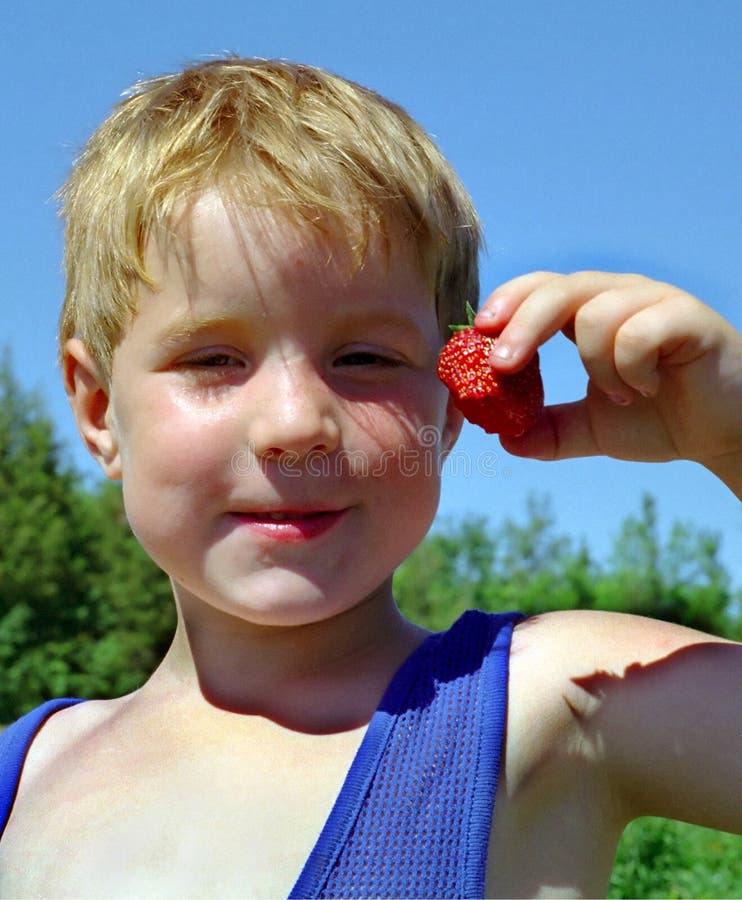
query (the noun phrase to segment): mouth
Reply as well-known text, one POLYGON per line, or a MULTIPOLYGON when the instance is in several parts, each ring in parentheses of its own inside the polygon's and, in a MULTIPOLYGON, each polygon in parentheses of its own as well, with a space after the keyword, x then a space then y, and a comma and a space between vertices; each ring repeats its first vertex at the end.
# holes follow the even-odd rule
POLYGON ((303 541, 317 538, 331 529, 345 516, 347 509, 332 510, 327 508, 318 510, 275 510, 240 512, 234 512, 230 515, 239 521, 240 525, 256 533, 275 540, 286 541, 303 541))

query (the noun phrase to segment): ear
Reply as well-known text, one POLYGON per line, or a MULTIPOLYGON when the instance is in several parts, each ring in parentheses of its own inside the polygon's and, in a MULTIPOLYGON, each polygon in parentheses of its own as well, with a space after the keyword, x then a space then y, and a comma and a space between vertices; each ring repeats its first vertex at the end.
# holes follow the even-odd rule
POLYGON ((76 338, 66 341, 63 356, 63 367, 65 388, 81 437, 90 452, 100 465, 106 477, 115 480, 121 478, 120 448, 110 401, 110 388, 105 378, 101 374, 99 366, 83 342, 76 338))
POLYGON ((464 418, 462 413, 454 404, 450 395, 448 396, 447 405, 441 445, 443 457, 447 457, 453 448, 458 438, 464 423, 464 418))

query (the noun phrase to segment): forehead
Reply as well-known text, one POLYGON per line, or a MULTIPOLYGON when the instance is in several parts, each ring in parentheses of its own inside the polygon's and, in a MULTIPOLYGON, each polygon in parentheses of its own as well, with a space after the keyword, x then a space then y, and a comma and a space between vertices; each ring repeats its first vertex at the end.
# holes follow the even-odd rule
POLYGON ((257 310, 274 320, 278 305, 285 311, 294 307, 297 315, 315 315, 318 326, 323 319, 357 311, 397 317, 401 314, 427 318, 435 309, 434 297, 426 282, 412 242, 402 232, 384 236, 377 229, 343 228, 339 219, 327 216, 308 221, 280 209, 233 203, 213 190, 180 207, 170 226, 154 233, 146 248, 145 263, 156 287, 141 291, 135 322, 171 314, 185 320, 209 318, 210 314, 236 316, 257 310))
POLYGON ((382 280, 404 275, 419 280, 423 275, 416 247, 400 228, 391 227, 388 232, 368 224, 356 224, 352 219, 324 213, 308 216, 274 207, 238 204, 213 189, 179 206, 168 227, 155 230, 148 242, 145 255, 146 270, 158 285, 174 278, 181 280, 193 290, 218 280, 221 285, 278 278, 285 282, 308 279, 327 286, 372 277, 382 280))

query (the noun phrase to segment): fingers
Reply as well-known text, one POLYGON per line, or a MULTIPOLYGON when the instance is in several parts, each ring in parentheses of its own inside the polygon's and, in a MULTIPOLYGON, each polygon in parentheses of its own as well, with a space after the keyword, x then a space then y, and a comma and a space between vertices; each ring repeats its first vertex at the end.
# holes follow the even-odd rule
POLYGON ((478 314, 476 324, 484 331, 499 332, 492 363, 502 372, 515 371, 527 362, 539 346, 560 330, 575 342, 592 384, 618 405, 630 404, 638 394, 646 397, 655 395, 659 384, 658 364, 687 339, 695 327, 700 332, 698 317, 711 312, 698 301, 674 286, 636 275, 586 271, 564 276, 549 272, 535 272, 513 279, 495 290, 478 314))
POLYGON ((614 339, 614 368, 622 381, 644 397, 654 397, 660 389, 661 372, 690 363, 704 355, 718 340, 723 320, 693 297, 668 285, 666 292, 652 303, 641 307, 620 325, 614 339))
POLYGON ((657 353, 652 351, 651 342, 646 340, 649 334, 644 328, 645 314, 663 301, 664 296, 654 283, 632 287, 631 291, 612 289, 599 294, 577 310, 574 322, 574 339, 591 382, 615 403, 625 405, 634 401, 636 390, 645 397, 655 392, 659 380, 656 371, 657 353))
POLYGON ((589 418, 584 400, 570 403, 547 406, 540 420, 520 437, 500 436, 500 443, 506 451, 514 455, 535 459, 550 461, 562 459, 595 455, 600 452, 591 431, 589 418))
POLYGON ((578 310, 597 296, 607 291, 633 289, 640 285, 653 285, 650 280, 636 275, 586 271, 565 275, 548 272, 534 272, 514 279, 498 287, 487 300, 475 319, 475 324, 483 331, 500 332, 493 362, 502 371, 516 370, 530 359, 539 346, 560 330, 564 330, 571 338, 574 328, 574 321, 578 310))
POLYGON ((742 337, 721 316, 680 288, 637 275, 585 272, 563 275, 538 271, 509 281, 494 291, 475 320, 480 330, 498 335, 491 364, 502 373, 515 372, 529 361, 538 347, 560 330, 575 342, 588 377, 586 397, 578 402, 548 406, 535 426, 520 438, 501 438, 502 447, 513 454, 541 459, 559 459, 600 454, 628 460, 694 459, 705 464, 726 455, 739 459, 741 451, 738 410, 742 389, 742 337))
POLYGON ((543 271, 537 271, 520 276, 501 285, 489 296, 478 312, 475 321, 476 326, 482 330, 499 331, 509 322, 522 302, 539 287, 551 280, 561 277, 558 273, 543 271))
POLYGON ((542 416, 532 429, 517 437, 501 436, 500 441, 504 449, 513 455, 549 461, 600 455, 607 455, 623 459, 651 459, 655 460, 676 458, 668 448, 662 428, 658 430, 650 402, 642 399, 628 406, 618 406, 589 383, 586 397, 578 401, 547 406, 542 416))
POLYGON ((592 384, 616 403, 623 405, 633 402, 638 394, 645 398, 654 397, 660 388, 661 376, 673 367, 690 363, 704 354, 715 341, 717 316, 692 296, 670 285, 649 281, 629 291, 613 290, 603 293, 578 310, 575 319, 575 341, 592 384))

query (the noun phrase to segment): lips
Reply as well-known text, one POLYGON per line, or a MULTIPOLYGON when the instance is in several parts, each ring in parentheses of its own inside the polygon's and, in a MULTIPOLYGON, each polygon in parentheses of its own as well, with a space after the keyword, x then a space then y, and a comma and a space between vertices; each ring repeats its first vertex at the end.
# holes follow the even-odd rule
POLYGON ((239 521, 240 525, 257 534, 279 541, 303 541, 317 538, 329 530, 342 519, 347 510, 280 510, 241 512, 234 512, 230 515, 239 521))

